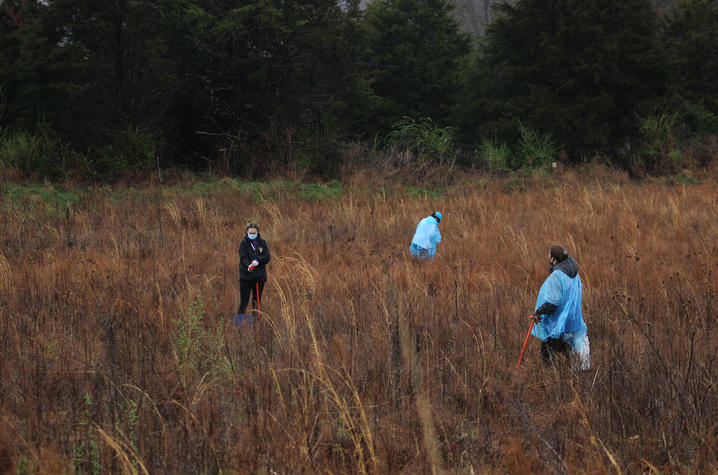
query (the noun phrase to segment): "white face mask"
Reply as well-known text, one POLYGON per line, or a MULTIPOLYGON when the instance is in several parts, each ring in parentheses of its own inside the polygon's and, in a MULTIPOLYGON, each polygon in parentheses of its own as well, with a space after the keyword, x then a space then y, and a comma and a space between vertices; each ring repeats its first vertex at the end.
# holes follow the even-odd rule
POLYGON ((251 241, 252 240, 253 240, 257 238, 258 234, 254 233, 248 233, 248 235, 247 235, 251 241))

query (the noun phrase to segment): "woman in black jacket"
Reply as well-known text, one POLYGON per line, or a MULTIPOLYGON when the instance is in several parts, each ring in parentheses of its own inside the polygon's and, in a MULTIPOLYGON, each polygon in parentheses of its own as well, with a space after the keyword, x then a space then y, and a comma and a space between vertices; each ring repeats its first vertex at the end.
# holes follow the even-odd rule
POLYGON ((240 260, 239 264, 240 278, 240 302, 237 316, 234 322, 239 323, 246 317, 245 313, 249 300, 250 293, 252 293, 253 306, 257 308, 257 301, 261 302, 262 291, 267 278, 266 265, 270 260, 270 252, 266 241, 259 236, 259 225, 255 222, 251 222, 247 225, 245 236, 239 246, 238 252, 240 260))

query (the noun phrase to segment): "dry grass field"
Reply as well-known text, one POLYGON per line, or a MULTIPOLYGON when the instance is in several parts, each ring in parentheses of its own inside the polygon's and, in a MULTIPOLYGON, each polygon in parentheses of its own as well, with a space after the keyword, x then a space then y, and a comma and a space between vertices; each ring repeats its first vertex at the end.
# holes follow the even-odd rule
POLYGON ((46 202, 37 194, 0 197, 0 471, 16 473, 628 473, 648 472, 715 473, 718 469, 718 274, 718 187, 714 178, 695 184, 635 183, 608 172, 592 175, 570 173, 528 181, 469 179, 441 193, 424 193, 357 175, 344 181, 340 193, 310 194, 289 183, 242 188, 229 179, 204 192, 150 185, 138 190, 99 188, 84 192, 70 205, 46 202), (538 340, 531 338, 519 371, 515 367, 539 287, 547 275, 548 246, 562 243, 577 260, 584 287, 583 310, 591 341, 592 369, 579 373, 541 363, 538 340), (259 320, 238 328, 231 321, 239 302, 237 248, 248 220, 257 220, 272 252, 259 320), (413 263, 407 250, 417 222, 437 209, 444 215, 436 260, 425 264, 413 263))

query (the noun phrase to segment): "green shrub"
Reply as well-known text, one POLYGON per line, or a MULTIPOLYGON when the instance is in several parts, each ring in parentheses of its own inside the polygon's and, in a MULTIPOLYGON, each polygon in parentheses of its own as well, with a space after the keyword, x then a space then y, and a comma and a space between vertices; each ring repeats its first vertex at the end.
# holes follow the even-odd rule
POLYGON ((702 181, 700 179, 693 176, 681 173, 680 173, 666 177, 666 183, 669 185, 673 185, 677 184, 684 185, 691 185, 698 184, 702 181))
POLYGON ((200 359, 202 341, 204 334, 201 323, 205 315, 204 308, 199 294, 196 299, 191 302, 187 312, 180 306, 181 317, 173 321, 177 328, 172 332, 173 342, 173 347, 177 356, 179 366, 198 366, 200 359))
POLYGON ((686 102, 684 106, 683 120, 688 129, 695 135, 718 135, 718 114, 716 114, 707 109, 704 105, 686 102))
POLYGON ((550 169, 552 161, 555 161, 558 155, 558 148, 549 134, 540 134, 538 131, 519 125, 520 136, 519 151, 513 167, 515 169, 529 169, 533 170, 540 169, 550 169))
POLYGON ((492 169, 506 172, 519 171, 550 170, 552 162, 556 160, 559 150, 549 134, 541 134, 535 130, 519 125, 520 139, 514 150, 506 144, 490 140, 484 140, 476 152, 478 158, 486 161, 492 169))
POLYGON ((439 128, 430 118, 421 118, 417 120, 405 117, 400 121, 395 123, 387 137, 388 148, 402 149, 410 152, 420 165, 426 162, 433 162, 440 165, 450 165, 454 163, 456 153, 454 143, 454 130, 450 127, 439 128))
POLYGON ((89 394, 86 394, 84 400, 85 407, 80 425, 82 432, 78 442, 74 443, 72 448, 73 458, 73 469, 75 473, 83 473, 90 472, 94 475, 100 473, 100 453, 99 446, 95 437, 95 431, 93 427, 93 422, 91 414, 93 403, 89 394))
POLYGON ((202 328, 202 322, 205 316, 205 311, 200 294, 190 304, 189 309, 185 310, 180 306, 181 317, 173 321, 175 328, 172 332, 172 344, 180 368, 187 367, 196 368, 203 372, 208 372, 212 374, 228 374, 230 365, 223 353, 224 347, 222 333, 224 326, 224 320, 220 319, 216 333, 202 328))
POLYGON ((88 153, 86 164, 86 170, 93 174, 113 174, 125 170, 139 169, 151 166, 155 163, 159 142, 152 133, 132 127, 115 131, 111 137, 111 143, 97 149, 91 149, 88 153))
POLYGON ((681 151, 680 143, 684 134, 684 127, 681 114, 675 110, 670 112, 657 112, 642 118, 639 127, 641 135, 641 145, 638 152, 639 162, 647 172, 674 173, 682 168, 685 164, 684 155, 681 151))
POLYGON ((676 139, 676 132, 681 118, 677 112, 659 113, 651 114, 641 120, 639 128, 644 140, 644 146, 647 153, 656 155, 664 153, 675 145, 676 139))
POLYGON ((718 116, 699 104, 686 102, 680 105, 670 105, 640 118, 639 126, 640 136, 636 150, 630 154, 629 160, 632 170, 640 175, 647 173, 666 175, 676 174, 685 168, 697 165, 706 166, 712 155, 712 145, 718 132, 718 116))
POLYGON ((480 146, 476 151, 477 158, 486 162, 487 162, 492 169, 506 172, 511 171, 511 149, 504 143, 500 143, 489 140, 484 140, 480 146))
POLYGON ((76 156, 72 151, 69 143, 55 137, 50 133, 33 133, 25 131, 13 132, 5 129, 0 135, 0 166, 14 169, 28 175, 38 175, 42 177, 54 178, 64 175, 74 163, 76 156))

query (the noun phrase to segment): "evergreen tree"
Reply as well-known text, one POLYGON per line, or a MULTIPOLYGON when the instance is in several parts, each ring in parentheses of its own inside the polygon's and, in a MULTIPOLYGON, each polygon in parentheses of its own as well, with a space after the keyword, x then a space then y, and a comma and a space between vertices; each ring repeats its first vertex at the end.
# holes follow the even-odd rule
POLYGON ((686 0, 679 3, 677 9, 673 10, 665 19, 663 33, 663 42, 670 55, 670 82, 672 91, 680 100, 701 106, 714 114, 718 114, 718 0, 686 0))
POLYGON ((148 1, 144 0, 53 0, 45 2, 23 2, 29 13, 27 26, 18 32, 11 59, 1 73, 13 89, 10 107, 14 115, 8 119, 14 127, 30 130, 38 127, 37 123, 60 134, 88 157, 88 165, 100 173, 154 163, 157 155, 174 156, 181 136, 182 108, 188 88, 180 67, 182 48, 191 29, 180 23, 186 2, 167 0, 148 1))
POLYGON ((47 130, 54 124, 61 123, 69 102, 79 90, 71 81, 72 73, 76 66, 71 53, 72 47, 63 43, 64 34, 62 28, 48 28, 44 20, 49 7, 41 2, 6 1, 0 7, 0 58, 0 102, 3 106, 0 116, 0 125, 8 128, 35 131, 40 128, 47 130))
POLYGON ((451 14, 453 5, 445 0, 377 0, 368 5, 367 18, 373 65, 371 87, 379 102, 377 108, 370 111, 376 130, 386 132, 396 122, 404 116, 415 118, 427 117, 444 126, 450 121, 453 108, 456 102, 461 68, 470 50, 470 41, 468 35, 460 31, 457 23, 451 14))
POLYGON ((203 127, 217 135, 229 167, 239 171, 251 173, 260 163, 266 171, 267 156, 277 159, 293 159, 296 154, 315 153, 321 138, 346 131, 345 116, 356 96, 361 96, 362 74, 357 62, 362 43, 358 26, 358 2, 348 2, 343 9, 333 0, 316 0, 297 2, 266 0, 229 6, 212 2, 197 2, 210 17, 210 26, 198 45, 204 54, 199 57, 196 72, 204 86, 199 93, 199 108, 204 107, 203 127), (253 161, 247 159, 253 154, 260 157, 253 161))
POLYGON ((88 156, 94 168, 123 168, 151 162, 157 154, 173 161, 197 162, 202 165, 218 157, 225 159, 228 169, 243 171, 247 156, 258 155, 264 165, 269 157, 292 157, 302 148, 316 149, 321 139, 347 132, 352 113, 368 91, 365 69, 357 61, 364 46, 358 1, 350 0, 339 5, 333 0, 306 0, 299 2, 272 0, 232 2, 221 0, 51 0, 45 2, 10 0, 0 8, 0 46, 5 59, 0 66, 0 121, 21 129, 36 128, 39 121, 60 133, 88 156))
POLYGON ((164 151, 164 156, 170 160, 182 153, 186 142, 186 131, 194 129, 193 117, 186 105, 191 99, 197 86, 191 73, 196 61, 195 40, 202 27, 202 17, 195 14, 193 2, 185 0, 117 0, 110 2, 91 0, 60 0, 68 3, 64 8, 55 1, 65 14, 71 12, 75 38, 87 52, 87 61, 80 80, 86 85, 75 106, 77 122, 85 130, 89 130, 92 135, 82 142, 97 143, 110 143, 114 149, 127 147, 127 154, 140 153, 150 158, 153 149, 164 151))
POLYGON ((663 61, 657 45, 657 18, 650 0, 522 0, 513 5, 503 4, 496 9, 496 21, 489 27, 482 52, 467 82, 467 106, 463 110, 463 132, 465 137, 497 137, 506 141, 515 141, 520 125, 552 136, 576 158, 589 155, 600 149, 622 144, 637 128, 636 115, 654 104, 663 93, 664 85, 663 61))

